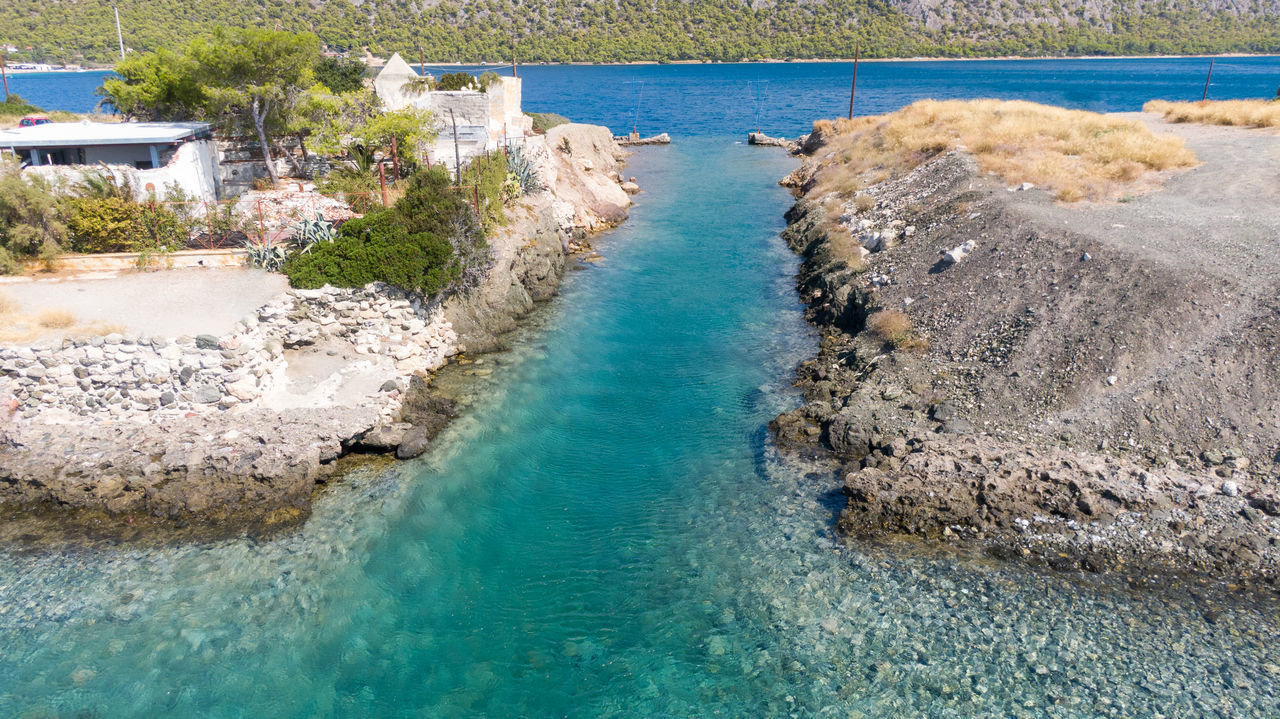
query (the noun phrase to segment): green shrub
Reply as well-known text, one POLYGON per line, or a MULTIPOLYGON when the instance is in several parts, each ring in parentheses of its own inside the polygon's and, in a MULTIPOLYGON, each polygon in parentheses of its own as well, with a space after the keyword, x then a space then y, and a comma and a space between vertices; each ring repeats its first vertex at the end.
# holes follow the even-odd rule
POLYGON ((46 255, 54 248, 61 248, 67 239, 67 228, 60 216, 57 200, 47 182, 38 177, 29 182, 20 177, 17 164, 0 158, 0 248, 5 254, 0 258, 0 271, 7 274, 18 271, 21 260, 35 257, 43 251, 46 255))
POLYGON ((4 101, 0 101, 0 118, 20 118, 27 115, 39 115, 44 114, 44 110, 27 102, 17 94, 10 94, 4 101))
POLYGON ((339 168, 327 174, 316 183, 317 191, 327 195, 338 196, 350 206, 353 211, 361 214, 381 208, 380 187, 376 173, 350 168, 339 168))
POLYGON ((483 93, 491 86, 500 81, 500 76, 491 71, 487 71, 477 77, 465 72, 447 73, 440 76, 436 81, 432 89, 439 91, 475 90, 483 93))
POLYGON ((476 156, 462 174, 463 185, 472 184, 477 185, 480 205, 479 209, 483 226, 486 231, 506 224, 504 205, 510 199, 519 194, 519 184, 508 184, 508 160, 504 153, 495 152, 476 156))
POLYGON ((539 134, 544 134, 549 130, 560 125, 570 123, 569 119, 563 116, 553 113, 525 113, 532 118, 533 130, 539 134))
POLYGON ((375 211, 342 224, 333 242, 313 244, 309 253, 294 252, 284 264, 283 271, 289 278, 292 286, 305 289, 323 286, 356 287, 379 281, 427 296, 439 295, 462 283, 470 282, 486 263, 488 255, 483 232, 477 223, 471 206, 452 185, 448 172, 438 167, 417 172, 408 180, 404 194, 391 208, 375 211))
POLYGON ((134 251, 166 252, 181 248, 190 236, 191 222, 159 204, 136 202, 119 197, 79 197, 66 200, 65 209, 72 250, 87 253, 134 251))
POLYGON ((430 232, 411 232, 400 222, 394 210, 385 210, 350 220, 342 226, 338 236, 333 242, 315 245, 309 253, 294 253, 284 263, 283 270, 293 287, 305 289, 317 288, 327 284, 339 287, 359 287, 378 281, 428 296, 435 296, 447 290, 461 275, 461 265, 448 239, 430 232))

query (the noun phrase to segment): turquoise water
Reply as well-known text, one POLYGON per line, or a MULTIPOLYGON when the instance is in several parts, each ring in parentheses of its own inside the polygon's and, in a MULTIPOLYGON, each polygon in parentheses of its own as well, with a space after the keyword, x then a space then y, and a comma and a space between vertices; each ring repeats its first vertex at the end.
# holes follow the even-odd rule
POLYGON ((541 311, 514 351, 486 361, 497 366, 481 396, 424 460, 358 474, 324 494, 307 525, 291 536, 165 549, 126 549, 0 558, 0 716, 123 717, 1046 717, 1273 717, 1280 713, 1280 654, 1274 609, 1227 605, 1211 623, 1197 601, 1078 583, 1008 565, 840 545, 831 534, 840 499, 830 472, 775 457, 764 428, 769 418, 799 401, 789 385, 792 367, 815 347, 791 286, 796 263, 777 237, 788 196, 772 182, 793 166, 783 155, 709 138, 637 153, 628 169, 647 189, 626 225, 599 241, 607 261, 571 274, 560 297, 541 311))

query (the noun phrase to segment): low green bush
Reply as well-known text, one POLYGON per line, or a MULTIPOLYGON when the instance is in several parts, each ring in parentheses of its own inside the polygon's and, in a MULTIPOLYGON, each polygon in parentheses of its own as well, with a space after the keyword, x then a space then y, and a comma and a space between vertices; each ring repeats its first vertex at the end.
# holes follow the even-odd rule
POLYGON ((563 116, 553 113, 525 113, 532 119, 533 129, 537 134, 544 134, 549 130, 557 126, 564 124, 568 124, 570 120, 563 116))
POLYGON ((0 101, 0 118, 20 118, 27 115, 42 115, 46 113, 42 108, 32 105, 16 94, 10 94, 4 101, 0 101))
POLYGON ((66 199, 64 206, 71 251, 88 253, 142 251, 169 251, 180 249, 189 237, 192 229, 189 221, 161 205, 150 203, 141 203, 119 197, 80 197, 66 199))
POLYGON ((488 259, 482 228, 476 223, 472 208, 453 187, 448 172, 438 167, 431 170, 420 170, 409 179, 404 195, 391 208, 376 211, 343 223, 334 241, 314 244, 308 252, 294 252, 285 262, 282 270, 295 288, 310 289, 328 284, 339 287, 359 287, 379 281, 430 297, 444 293, 461 283, 468 282, 488 259))
POLYGON ((58 251, 67 239, 67 227, 60 214, 57 200, 47 182, 40 178, 34 178, 29 182, 21 177, 17 164, 0 157, 0 273, 11 274, 19 271, 21 261, 58 251))
POLYGON ((335 241, 314 246, 310 252, 293 254, 285 261, 283 269, 293 287, 304 289, 317 288, 327 284, 339 287, 359 287, 378 281, 428 296, 435 296, 445 291, 461 274, 461 266, 448 239, 429 232, 410 232, 399 222, 394 210, 383 210, 344 223, 335 241))

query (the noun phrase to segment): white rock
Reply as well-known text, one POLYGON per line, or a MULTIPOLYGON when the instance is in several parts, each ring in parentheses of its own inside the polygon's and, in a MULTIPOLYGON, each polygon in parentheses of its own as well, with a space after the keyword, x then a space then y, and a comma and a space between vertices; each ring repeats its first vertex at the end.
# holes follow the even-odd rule
POLYGON ((960 245, 943 253, 943 263, 949 266, 957 264, 965 259, 976 247, 976 243, 972 240, 968 240, 960 245))
POLYGON ((1225 481, 1221 486, 1221 493, 1226 496, 1231 497, 1237 497, 1240 493, 1240 487, 1235 481, 1225 481))

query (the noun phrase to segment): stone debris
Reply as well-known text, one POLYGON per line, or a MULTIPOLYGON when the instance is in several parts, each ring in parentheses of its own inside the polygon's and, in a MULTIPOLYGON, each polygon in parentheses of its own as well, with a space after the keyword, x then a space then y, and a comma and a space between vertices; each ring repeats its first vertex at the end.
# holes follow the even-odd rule
POLYGON ((337 338, 350 342, 359 354, 391 357, 398 377, 437 369, 457 352, 457 337, 440 308, 387 285, 374 284, 358 289, 291 290, 238 322, 235 332, 224 337, 147 338, 121 334, 64 340, 58 348, 0 347, 0 376, 6 377, 21 421, 56 409, 78 418, 122 417, 159 411, 205 411, 230 408, 259 398, 283 381, 287 364, 283 352, 337 338))

